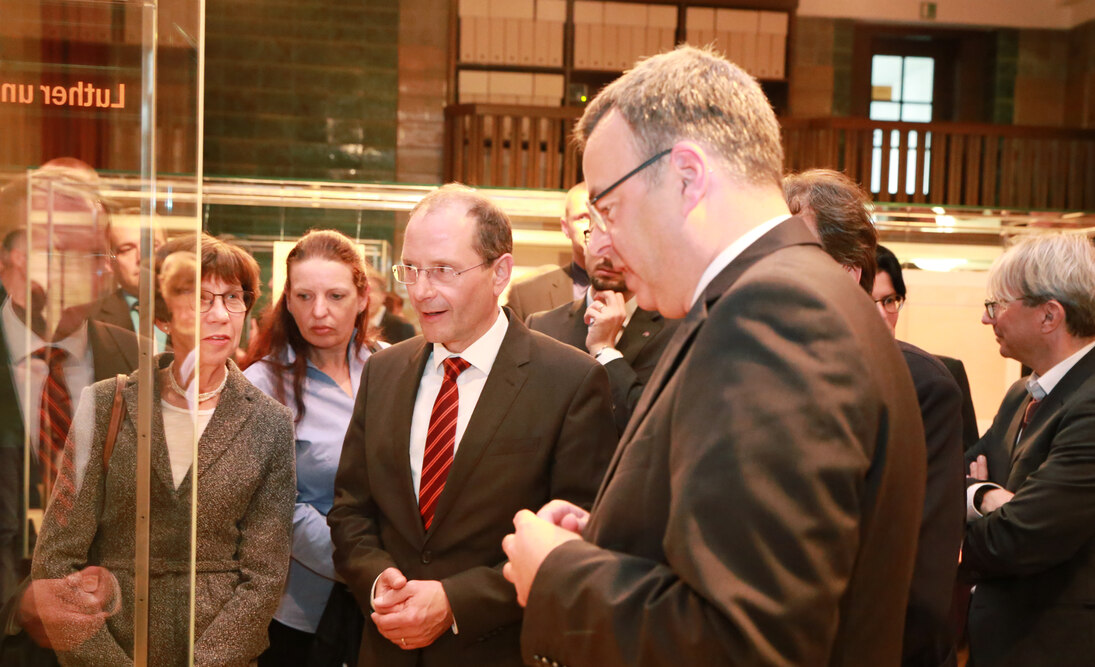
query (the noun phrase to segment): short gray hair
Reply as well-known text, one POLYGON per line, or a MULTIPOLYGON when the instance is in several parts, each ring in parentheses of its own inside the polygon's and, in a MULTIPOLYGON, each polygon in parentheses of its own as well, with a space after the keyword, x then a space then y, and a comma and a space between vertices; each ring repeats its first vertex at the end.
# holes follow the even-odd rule
POLYGON ((1058 233, 1028 237, 1009 249, 994 262, 988 278, 988 290, 993 299, 1004 301, 1020 300, 1031 307, 1054 299, 1063 305, 1067 330, 1072 335, 1078 337, 1095 337, 1095 247, 1085 235, 1058 233))
POLYGON ((513 247, 511 223, 506 213, 492 201, 472 188, 458 183, 449 183, 431 192, 416 204, 410 213, 411 218, 421 211, 424 215, 432 210, 456 204, 465 207, 467 213, 477 221, 477 232, 474 244, 474 251, 485 261, 493 261, 504 254, 511 253, 513 247))
MULTIPOLYGON (((682 140, 695 141, 721 158, 734 178, 752 184, 781 184, 783 154, 779 126, 772 108, 756 80, 739 67, 709 48, 701 49, 685 45, 672 51, 645 59, 601 91, 587 107, 575 130, 575 140, 583 149, 597 123, 614 108, 619 112, 634 133, 638 151, 651 157, 682 140)), ((655 169, 649 172, 651 182, 660 171, 655 169)))

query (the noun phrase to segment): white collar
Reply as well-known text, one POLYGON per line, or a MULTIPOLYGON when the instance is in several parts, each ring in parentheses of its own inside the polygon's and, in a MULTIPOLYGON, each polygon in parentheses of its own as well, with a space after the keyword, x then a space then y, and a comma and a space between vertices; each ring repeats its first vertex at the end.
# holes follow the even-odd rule
POLYGON ((1055 365, 1042 376, 1033 373, 1026 382, 1027 390, 1035 400, 1040 400, 1049 394, 1066 374, 1090 351, 1095 347, 1095 340, 1055 365))
POLYGON ((749 230, 721 251, 708 266, 701 276, 692 298, 691 305, 695 305, 709 284, 735 259, 750 246, 767 233, 792 216, 788 214, 782 214, 764 222, 749 230))
POLYGON ((460 353, 452 353, 440 343, 434 343, 429 363, 432 365, 432 370, 435 374, 445 359, 454 356, 460 357, 466 360, 475 368, 488 375, 492 367, 508 329, 508 318, 499 306, 494 323, 482 336, 460 353))
POLYGON ((82 322, 68 337, 52 343, 46 343, 36 334, 28 329, 14 312, 10 295, 0 309, 0 317, 13 364, 18 364, 23 362, 37 350, 48 345, 62 349, 69 353, 72 359, 82 362, 88 348, 87 321, 82 322))

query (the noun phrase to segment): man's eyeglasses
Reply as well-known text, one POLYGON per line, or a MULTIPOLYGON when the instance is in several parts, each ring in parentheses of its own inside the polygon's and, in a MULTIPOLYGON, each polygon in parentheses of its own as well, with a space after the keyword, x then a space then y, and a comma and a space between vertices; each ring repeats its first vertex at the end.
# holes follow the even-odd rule
POLYGON ((665 149, 650 158, 593 197, 587 200, 586 206, 590 216, 590 219, 594 226, 602 232, 607 232, 607 224, 598 208, 596 206, 597 202, 606 196, 629 179, 653 164, 658 160, 671 152, 672 149, 665 149))
POLYGON ((211 310, 217 297, 220 297, 226 310, 231 313, 243 313, 247 311, 253 302, 254 294, 251 292, 243 290, 234 290, 224 293, 215 293, 205 290, 201 290, 200 295, 200 312, 205 313, 211 310))
POLYGON ((1017 299, 1000 299, 998 300, 986 300, 984 303, 985 311, 989 319, 995 319, 997 315, 1006 310, 1010 303, 1011 303, 1017 299))
POLYGON ((400 284, 409 285, 414 285, 422 274, 427 275, 433 284, 452 284, 458 276, 477 268, 490 264, 495 260, 491 259, 474 266, 461 270, 457 270, 449 266, 419 267, 403 264, 394 265, 392 269, 395 280, 400 284))
POLYGON ((891 294, 880 299, 874 300, 876 304, 879 304, 885 312, 892 314, 897 314, 902 308, 905 301, 905 297, 895 294, 891 294))

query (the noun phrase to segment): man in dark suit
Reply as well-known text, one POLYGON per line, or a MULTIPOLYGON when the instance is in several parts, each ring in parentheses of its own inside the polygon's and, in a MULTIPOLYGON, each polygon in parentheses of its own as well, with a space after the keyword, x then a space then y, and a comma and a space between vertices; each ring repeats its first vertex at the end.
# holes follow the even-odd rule
POLYGON ((381 273, 368 264, 366 271, 370 285, 367 312, 367 320, 370 327, 374 329, 379 340, 390 344, 394 344, 413 337, 415 333, 414 326, 402 318, 391 312, 386 306, 386 300, 388 295, 387 282, 381 273))
POLYGON ((632 412, 664 349, 680 320, 668 320, 659 313, 638 308, 621 272, 614 267, 610 257, 587 251, 584 256, 591 283, 589 291, 581 298, 552 310, 530 315, 527 322, 530 329, 543 333, 579 349, 587 351, 607 369, 612 387, 614 412, 618 431, 622 433, 632 412))
POLYGON ((569 190, 566 196, 564 212, 560 220, 561 229, 571 244, 572 254, 570 263, 514 282, 508 293, 505 303, 523 322, 531 313, 549 310, 571 302, 584 294, 590 283, 590 278, 586 270, 585 251, 585 232, 588 228, 588 216, 584 204, 588 194, 584 183, 579 183, 569 190))
POLYGON ((961 568, 975 584, 969 610, 970 663, 977 666, 1090 665, 1092 661, 1092 628, 1095 621, 1095 351, 1095 249, 1084 235, 1033 236, 1007 250, 990 269, 984 323, 992 326, 1001 354, 1029 366, 1034 372, 1010 387, 989 430, 967 454, 970 470, 967 492, 967 524, 961 568))
MULTIPOLYGON (((83 388, 91 382, 134 370, 138 363, 137 341, 131 332, 86 319, 87 305, 110 275, 99 273, 100 266, 86 261, 105 255, 105 240, 100 225, 106 214, 98 198, 94 172, 88 168, 48 165, 33 173, 30 188, 25 178, 12 182, 0 192, 0 284, 0 480, 0 628, 0 665, 52 665, 52 654, 37 647, 21 629, 27 625, 38 643, 49 643, 36 622, 43 609, 64 614, 65 608, 47 597, 43 582, 40 595, 25 594, 20 580, 25 576, 35 537, 27 532, 29 510, 43 508, 47 499, 38 491, 53 482, 41 460, 40 433, 49 428, 39 412, 47 376, 53 371, 39 356, 44 349, 62 350, 64 385, 73 408, 83 388), (33 263, 47 256, 65 272, 61 276, 40 271, 33 263), (56 282, 44 284, 30 283, 30 276, 44 274, 56 282), (59 215, 47 225, 42 219, 46 210, 59 215), (29 237, 24 227, 28 218, 37 225, 29 237), (35 199, 29 216, 26 195, 29 189, 35 199), (30 477, 24 477, 24 468, 29 467, 30 477), (24 489, 30 502, 24 502, 24 489)), ((93 617, 85 611, 70 618, 93 617)))
POLYGON ((780 187, 782 155, 778 123, 755 79, 710 51, 682 47, 642 61, 591 101, 578 127, 590 193, 591 247, 605 249, 643 306, 669 317, 688 315, 667 347, 624 434, 590 514, 562 501, 514 517, 516 531, 502 544, 510 560, 504 569, 526 607, 521 650, 527 663, 584 665, 896 665, 923 497, 925 456, 914 391, 903 361, 869 299, 823 251, 803 221, 789 217, 780 187))
MULTIPOLYGON (((902 645, 902 664, 906 667, 949 667, 957 664, 957 652, 950 626, 950 614, 963 530, 963 460, 961 392, 945 366, 932 355, 907 342, 897 341, 914 383, 926 439, 927 486, 902 645)), ((784 177, 783 187, 791 212, 802 217, 818 235, 824 250, 842 266, 871 295, 876 278, 877 233, 869 213, 871 202, 868 194, 845 174, 820 168, 784 177)), ((884 321, 896 315, 892 294, 875 301, 884 321)))
POLYGON ((512 240, 508 218, 492 202, 462 186, 446 186, 424 198, 411 214, 395 279, 406 285, 424 334, 376 353, 366 363, 336 478, 334 503, 329 515, 336 568, 368 615, 358 661, 365 665, 512 665, 518 663, 521 614, 513 588, 503 578, 501 541, 518 509, 538 506, 559 495, 589 507, 616 443, 608 378, 603 368, 587 355, 528 328, 496 302, 510 276, 512 240))

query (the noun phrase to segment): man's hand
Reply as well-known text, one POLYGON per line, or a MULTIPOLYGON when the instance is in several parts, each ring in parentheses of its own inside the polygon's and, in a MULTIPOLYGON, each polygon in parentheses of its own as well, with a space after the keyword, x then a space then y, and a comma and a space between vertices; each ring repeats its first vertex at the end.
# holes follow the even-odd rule
POLYGON ((986 515, 998 509, 1008 502, 1015 494, 1002 488, 993 488, 982 495, 979 511, 982 515, 986 515))
POLYGON ((626 317, 626 309, 624 297, 621 293, 612 291, 600 291, 595 293, 593 302, 585 311, 584 320, 588 327, 586 342, 587 349, 593 354, 601 348, 614 346, 625 321, 626 317))
POLYGON ((588 522, 589 512, 565 500, 556 499, 547 503, 537 512, 536 516, 557 526, 580 535, 588 522))
POLYGON ((379 632, 396 646, 408 650, 422 648, 431 644, 453 625, 453 618, 450 606, 440 581, 422 580, 406 580, 398 570, 390 568, 380 575, 382 580, 387 572, 394 572, 403 583, 396 587, 388 583, 399 583, 389 578, 385 595, 380 594, 381 580, 377 581, 377 595, 374 599, 374 612, 371 617, 379 632))
MULTIPOLYGON (((986 515, 1006 504, 1015 494, 1002 488, 992 488, 984 493, 981 497, 980 507, 976 508, 982 515, 986 515)), ((974 479, 988 481, 989 477, 987 463, 987 458, 983 455, 978 455, 975 460, 970 463, 969 476, 974 479)))
POLYGON ((114 575, 104 568, 97 566, 91 566, 60 579, 43 579, 30 582, 23 594, 17 614, 18 623, 36 643, 43 647, 59 651, 69 651, 78 647, 98 631, 106 620, 120 609, 120 590, 114 575))
MULTIPOLYGON (((531 585, 542 562, 553 549, 564 542, 581 539, 579 534, 555 525, 550 521, 533 514, 527 510, 521 510, 514 517, 515 533, 503 537, 502 548, 510 560, 503 566, 503 574, 506 579, 515 585, 519 605, 526 606, 531 585)), ((542 512, 548 508, 546 505, 542 512)))
POLYGON ((400 570, 390 566, 378 576, 374 587, 372 605, 374 609, 386 614, 397 610, 410 594, 405 588, 407 580, 400 570))

